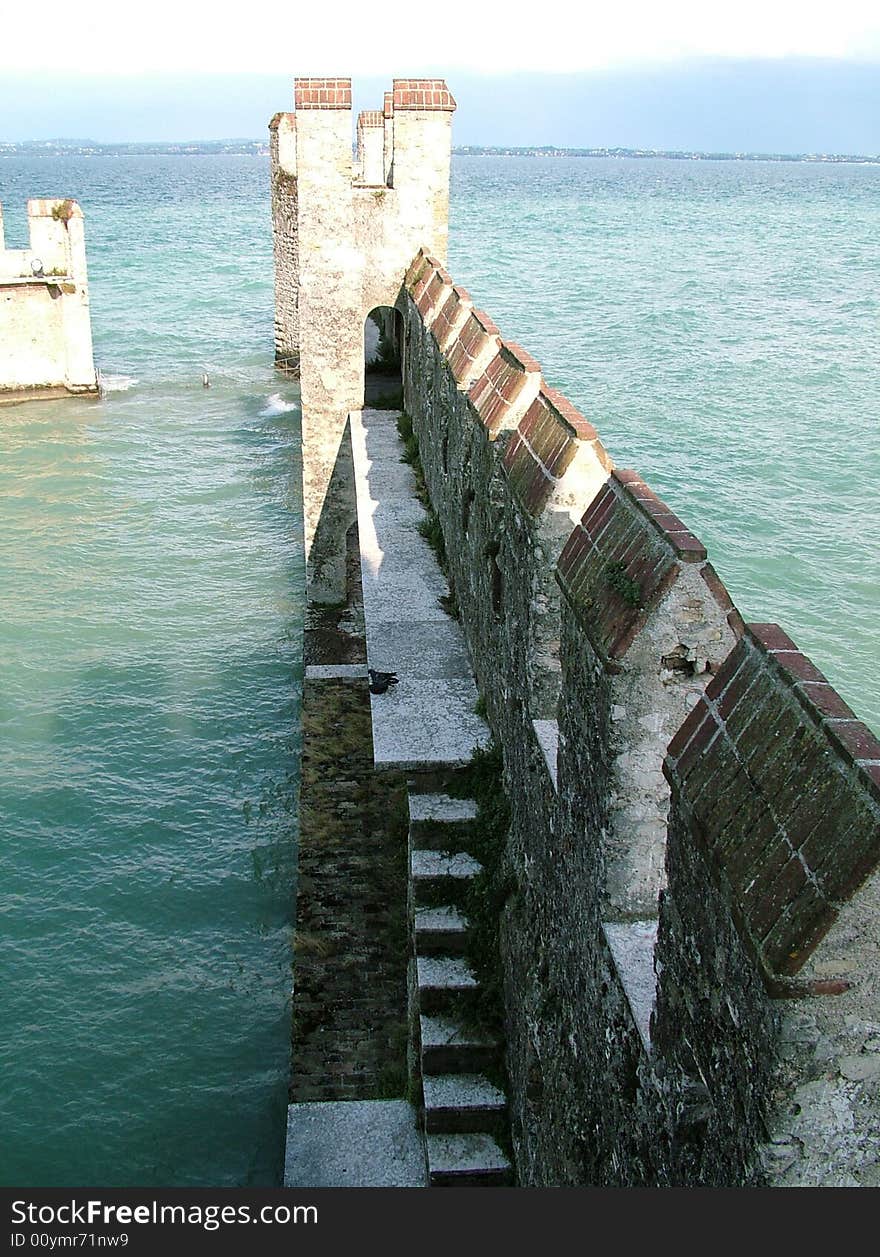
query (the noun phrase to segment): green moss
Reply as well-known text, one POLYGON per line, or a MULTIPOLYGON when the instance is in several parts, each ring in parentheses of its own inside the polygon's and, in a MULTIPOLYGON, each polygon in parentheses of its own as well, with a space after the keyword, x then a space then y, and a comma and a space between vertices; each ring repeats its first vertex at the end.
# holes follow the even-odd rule
POLYGON ((406 413, 402 413, 397 422, 398 431, 404 447, 400 460, 411 466, 415 475, 417 496, 426 513, 426 518, 419 523, 418 531, 431 547, 450 588, 450 594, 438 600, 443 610, 453 618, 459 618, 459 608, 455 591, 454 579, 449 566, 444 537, 439 518, 432 505, 425 480, 424 470, 420 457, 418 441, 413 428, 412 420, 406 413))
POLYGON ((411 282, 411 286, 414 287, 422 277, 428 267, 428 263, 426 259, 423 259, 413 277, 411 282))
POLYGON ((635 608, 641 608, 642 604, 641 590, 637 582, 628 576, 626 564, 617 560, 606 565, 605 572, 605 578, 608 585, 629 605, 635 608))
POLYGON ((447 557, 442 529, 437 515, 432 510, 418 525, 419 534, 426 540, 434 553, 441 568, 445 573, 447 566, 447 557))
POLYGON ((71 199, 66 199, 53 207, 51 214, 52 218, 66 224, 73 215, 74 203, 71 199))

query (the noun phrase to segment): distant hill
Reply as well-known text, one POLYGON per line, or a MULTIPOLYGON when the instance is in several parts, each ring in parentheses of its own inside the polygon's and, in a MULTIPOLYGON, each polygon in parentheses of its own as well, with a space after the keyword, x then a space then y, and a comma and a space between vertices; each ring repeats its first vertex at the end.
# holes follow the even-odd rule
POLYGON ((511 147, 466 145, 453 148, 454 154, 468 156, 495 155, 528 157, 605 158, 658 158, 678 160, 810 162, 857 163, 880 164, 880 156, 870 156, 816 153, 789 154, 739 152, 710 152, 621 148, 572 148, 548 146, 511 147))
POLYGON ((251 139, 228 139, 208 141, 150 142, 125 142, 103 143, 86 139, 59 139, 50 140, 6 142, 0 140, 0 155, 59 156, 81 155, 87 156, 138 155, 266 155, 269 151, 266 141, 251 139))
MULTIPOLYGON (((880 157, 848 154, 810 153, 794 154, 747 152, 710 152, 613 147, 579 148, 548 145, 522 146, 459 145, 453 148, 453 153, 462 156, 502 156, 570 158, 660 158, 678 160, 808 162, 880 164, 880 157)), ((0 142, 0 155, 59 156, 166 155, 268 155, 268 144, 258 139, 226 139, 210 141, 148 142, 126 142, 104 143, 87 139, 59 139, 37 141, 0 142)))

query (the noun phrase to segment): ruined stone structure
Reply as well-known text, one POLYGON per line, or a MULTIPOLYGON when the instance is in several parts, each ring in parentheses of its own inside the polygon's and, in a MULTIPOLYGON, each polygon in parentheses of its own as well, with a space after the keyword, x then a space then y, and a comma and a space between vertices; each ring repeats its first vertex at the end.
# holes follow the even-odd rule
POLYGON ((352 159, 351 79, 296 79, 294 113, 277 113, 270 125, 276 277, 276 362, 300 376, 303 408, 304 504, 310 598, 335 603, 344 596, 343 536, 352 523, 350 442, 346 432, 347 415, 364 401, 364 322, 373 309, 394 307, 405 270, 417 249, 424 244, 445 259, 453 99, 442 80, 395 80, 381 111, 366 111, 358 118, 356 159, 352 159))
MULTIPOLYGON (((275 118, 279 349, 299 354, 303 386, 305 479, 316 537, 328 455, 346 426, 328 395, 358 411, 362 321, 374 304, 394 301, 402 321, 404 405, 417 437, 427 488, 441 526, 462 630, 491 728, 501 748, 512 820, 503 856, 505 897, 501 918, 508 1094, 517 1181, 522 1185, 879 1185, 880 1156, 880 744, 780 627, 744 623, 699 540, 634 472, 616 468, 592 424, 544 380, 540 366, 478 309, 429 244, 419 248, 396 292, 368 284, 376 252, 357 245, 360 217, 346 208, 340 237, 331 239, 340 211, 371 191, 352 181, 345 126, 347 80, 298 83, 298 115, 275 118), (300 230, 286 237, 281 220, 291 206, 300 230), (316 207, 307 218, 295 207, 306 191, 316 207), (300 265, 300 291, 293 302, 288 278, 300 265), (302 263, 309 221, 308 250, 324 260, 302 263), (326 285, 305 292, 307 271, 326 285)), ((382 170, 396 170, 400 129, 441 142, 431 112, 398 106, 414 88, 396 86, 383 114, 382 170)), ((422 223, 441 236, 443 150, 426 164, 422 223)), ((359 126, 359 169, 379 169, 378 115, 359 126)), ((429 89, 447 129, 451 98, 437 84, 429 89)), ((390 247, 382 284, 394 285, 390 247)))
POLYGON ((98 394, 93 358, 83 222, 80 206, 70 200, 31 199, 28 203, 29 249, 4 249, 2 217, 0 213, 0 403, 77 394, 98 394))

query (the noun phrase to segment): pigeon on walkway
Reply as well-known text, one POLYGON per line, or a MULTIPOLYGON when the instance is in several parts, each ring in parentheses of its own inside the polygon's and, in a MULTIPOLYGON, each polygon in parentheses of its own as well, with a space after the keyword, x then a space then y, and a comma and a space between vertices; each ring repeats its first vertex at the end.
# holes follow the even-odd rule
POLYGON ((399 684, 399 679, 396 673, 390 672, 377 671, 373 669, 368 669, 370 681, 369 689, 372 694, 381 694, 386 692, 389 687, 399 684))

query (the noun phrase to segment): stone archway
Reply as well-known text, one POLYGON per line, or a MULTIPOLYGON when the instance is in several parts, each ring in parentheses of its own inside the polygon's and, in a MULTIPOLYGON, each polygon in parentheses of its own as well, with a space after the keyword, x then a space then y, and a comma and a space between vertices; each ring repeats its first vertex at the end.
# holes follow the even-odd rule
POLYGON ((401 316, 397 310, 389 306, 380 306, 373 309, 367 316, 364 327, 364 406, 383 409, 398 409, 402 403, 402 376, 403 328, 401 316))

